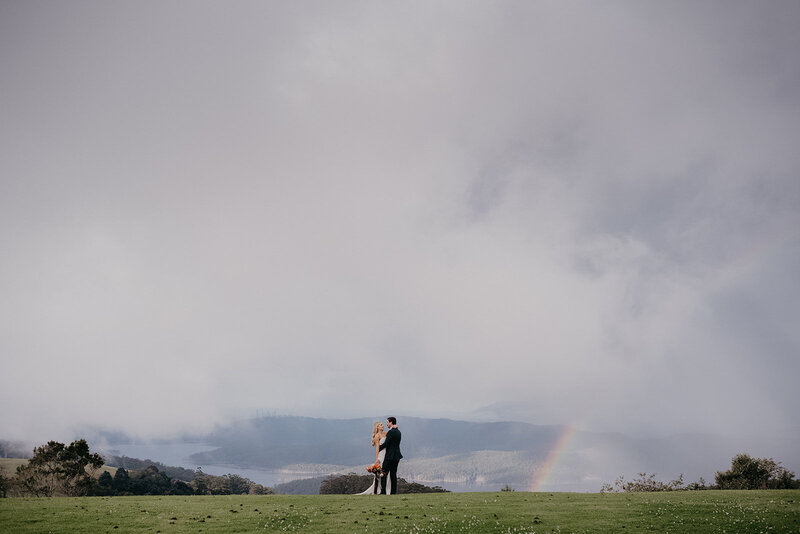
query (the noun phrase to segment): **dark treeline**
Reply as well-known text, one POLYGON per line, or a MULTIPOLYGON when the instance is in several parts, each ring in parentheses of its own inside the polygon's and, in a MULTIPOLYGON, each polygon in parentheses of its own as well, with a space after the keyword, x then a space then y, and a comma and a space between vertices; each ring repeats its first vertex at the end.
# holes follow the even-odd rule
POLYGON ((116 458, 115 462, 136 468, 117 467, 114 474, 103 468, 105 461, 99 454, 91 452, 86 441, 82 439, 67 445, 54 441, 35 448, 27 463, 18 467, 14 476, 8 476, 0 471, 0 496, 31 496, 42 497, 100 495, 105 496, 128 495, 191 495, 270 494, 272 490, 239 475, 231 474, 216 476, 205 474, 201 470, 193 471, 126 457, 116 458), (187 478, 191 474, 190 480, 183 480, 177 477, 187 478))
POLYGON ((171 478, 188 482, 192 481, 195 477, 197 473, 193 470, 181 467, 169 466, 159 462, 148 459, 142 460, 125 456, 103 455, 105 461, 105 465, 119 468, 123 468, 129 471, 145 469, 150 466, 154 466, 171 478))
POLYGON ((123 468, 118 468, 113 476, 107 471, 103 471, 93 486, 89 488, 88 495, 116 496, 127 495, 190 495, 195 494, 195 489, 189 483, 179 480, 172 479, 156 467, 151 465, 143 469, 130 472, 123 468))
POLYGON ((221 495, 244 494, 271 494, 272 490, 239 475, 231 474, 220 476, 209 475, 198 471, 192 480, 187 482, 169 477, 166 473, 162 472, 153 464, 145 468, 129 472, 123 468, 118 468, 113 477, 108 471, 104 471, 97 480, 96 485, 91 488, 89 495, 115 496, 134 495, 221 495))

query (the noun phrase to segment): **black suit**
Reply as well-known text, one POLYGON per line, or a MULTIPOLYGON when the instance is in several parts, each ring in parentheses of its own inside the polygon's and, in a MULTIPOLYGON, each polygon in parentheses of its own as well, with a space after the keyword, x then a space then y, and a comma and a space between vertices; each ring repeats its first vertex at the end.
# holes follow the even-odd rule
POLYGON ((392 494, 397 493, 397 469, 400 461, 403 457, 400 451, 401 433, 398 428, 392 428, 387 433, 384 443, 380 445, 380 450, 386 449, 386 452, 382 466, 382 469, 387 475, 381 478, 381 494, 386 494, 386 477, 390 477, 392 494))

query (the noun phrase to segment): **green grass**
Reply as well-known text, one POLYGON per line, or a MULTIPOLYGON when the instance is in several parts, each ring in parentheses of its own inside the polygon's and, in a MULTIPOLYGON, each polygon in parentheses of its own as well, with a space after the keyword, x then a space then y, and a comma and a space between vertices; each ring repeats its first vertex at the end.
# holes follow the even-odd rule
POLYGON ((526 533, 615 532, 697 533, 702 532, 749 533, 775 533, 800 532, 800 490, 777 491, 713 491, 619 494, 536 493, 511 492, 426 494, 386 496, 290 496, 286 495, 246 496, 40 498, 18 498, 0 499, 0 532, 27 533, 101 533, 105 532, 164 533, 309 532, 346 533, 447 533, 478 532, 514 534, 526 533))

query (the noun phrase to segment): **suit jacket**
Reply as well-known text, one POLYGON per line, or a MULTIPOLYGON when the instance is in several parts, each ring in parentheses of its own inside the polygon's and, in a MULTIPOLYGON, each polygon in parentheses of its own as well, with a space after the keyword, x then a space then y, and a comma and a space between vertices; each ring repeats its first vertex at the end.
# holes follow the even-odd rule
POLYGON ((386 449, 385 460, 396 460, 398 461, 403 458, 399 447, 401 440, 401 432, 396 428, 392 428, 387 433, 384 443, 380 445, 380 450, 386 449))

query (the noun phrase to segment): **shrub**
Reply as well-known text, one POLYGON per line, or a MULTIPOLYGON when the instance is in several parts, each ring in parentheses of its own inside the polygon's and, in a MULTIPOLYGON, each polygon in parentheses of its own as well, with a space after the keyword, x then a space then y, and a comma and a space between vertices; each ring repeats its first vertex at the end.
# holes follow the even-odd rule
MULTIPOLYGON (((350 473, 343 475, 332 475, 322 481, 319 491, 320 494, 357 494, 362 492, 369 487, 374 479, 372 475, 358 475, 354 473, 350 473)), ((430 487, 414 482, 409 482, 402 478, 398 478, 397 485, 397 494, 424 493, 435 493, 446 492, 448 491, 438 486, 430 487)))
POLYGON ((753 458, 746 454, 739 454, 733 457, 730 470, 717 472, 715 478, 716 483, 719 489, 790 489, 798 487, 798 482, 794 478, 794 473, 783 468, 780 462, 776 462, 771 458, 764 459, 758 458, 753 458))
POLYGON ((666 483, 656 480, 656 474, 639 473, 638 478, 627 482, 622 475, 615 482, 613 487, 609 484, 604 484, 601 489, 601 493, 614 492, 655 492, 684 490, 683 484, 683 474, 680 475, 678 479, 670 481, 666 483))

